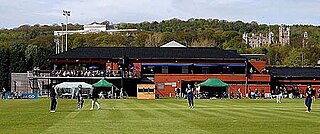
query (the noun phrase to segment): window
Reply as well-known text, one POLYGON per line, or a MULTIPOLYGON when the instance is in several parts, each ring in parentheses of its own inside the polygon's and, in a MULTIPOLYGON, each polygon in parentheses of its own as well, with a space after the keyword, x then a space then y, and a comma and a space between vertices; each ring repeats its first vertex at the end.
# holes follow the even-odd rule
POLYGON ((158 85, 157 89, 161 90, 164 89, 164 83, 158 83, 158 85))
POLYGON ((162 66, 162 73, 164 74, 168 74, 168 66, 162 66))
POLYGON ((209 74, 209 67, 202 67, 202 74, 209 74))
POLYGON ((182 66, 182 74, 188 74, 188 66, 182 66))
POLYGON ((150 89, 147 91, 153 93, 154 91, 154 89, 150 89))

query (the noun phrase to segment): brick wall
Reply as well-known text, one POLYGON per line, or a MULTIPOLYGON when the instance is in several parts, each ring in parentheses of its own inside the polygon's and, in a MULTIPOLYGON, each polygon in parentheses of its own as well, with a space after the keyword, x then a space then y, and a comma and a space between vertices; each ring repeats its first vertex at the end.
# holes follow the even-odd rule
MULTIPOLYGON (((173 97, 174 93, 174 89, 177 87, 181 88, 181 82, 184 81, 204 81, 208 79, 209 78, 217 78, 224 82, 225 82, 231 85, 229 87, 230 91, 236 91, 240 86, 242 94, 245 95, 245 84, 235 84, 233 83, 240 82, 244 83, 245 81, 245 75, 239 74, 157 74, 155 75, 155 79, 154 81, 156 85, 156 93, 166 97, 170 95, 170 93, 173 97), (164 87, 164 89, 160 89, 157 87, 159 83, 163 83, 164 87), (170 86, 170 83, 176 83, 176 85, 172 84, 170 86)), ((262 82, 270 82, 270 75, 258 74, 254 74, 256 75, 251 75, 249 78, 249 82, 259 81, 262 82)), ((268 84, 249 84, 249 88, 254 89, 256 88, 260 90, 263 88, 267 94, 268 93, 270 92, 270 85, 268 84)))

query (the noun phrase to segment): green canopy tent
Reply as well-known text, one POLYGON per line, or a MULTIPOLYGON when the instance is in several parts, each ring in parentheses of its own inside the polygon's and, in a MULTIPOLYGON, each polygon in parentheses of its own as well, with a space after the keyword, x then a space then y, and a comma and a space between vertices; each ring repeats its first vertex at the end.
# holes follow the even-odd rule
POLYGON ((215 78, 210 78, 205 81, 199 84, 200 87, 204 86, 209 87, 228 87, 228 84, 223 82, 219 79, 215 78))
POLYGON ((103 78, 101 80, 96 83, 93 84, 94 89, 92 91, 97 89, 95 88, 111 88, 112 96, 113 98, 113 91, 114 93, 113 89, 114 85, 111 83, 107 81, 103 78))
POLYGON ((113 85, 114 84, 110 83, 103 78, 101 80, 94 84, 93 83, 93 87, 98 88, 108 87, 112 87, 113 85))
POLYGON ((215 78, 210 78, 205 81, 199 84, 200 87, 212 87, 221 88, 225 87, 226 89, 226 93, 228 93, 228 84, 223 82, 219 79, 215 78))

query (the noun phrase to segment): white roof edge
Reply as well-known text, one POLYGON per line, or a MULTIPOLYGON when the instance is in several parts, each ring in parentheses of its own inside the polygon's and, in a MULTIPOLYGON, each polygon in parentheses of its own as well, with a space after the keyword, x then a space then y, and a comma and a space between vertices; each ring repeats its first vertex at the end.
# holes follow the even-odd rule
POLYGON ((186 48, 187 47, 175 41, 171 41, 171 42, 165 44, 159 47, 182 47, 186 48))

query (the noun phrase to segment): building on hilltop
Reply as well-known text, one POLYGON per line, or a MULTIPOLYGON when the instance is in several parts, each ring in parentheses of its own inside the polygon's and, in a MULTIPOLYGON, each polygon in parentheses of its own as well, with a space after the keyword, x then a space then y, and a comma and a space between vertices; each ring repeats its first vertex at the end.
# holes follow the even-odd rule
POLYGON ((279 41, 281 45, 281 46, 290 45, 290 34, 291 30, 290 27, 286 27, 283 23, 281 26, 280 24, 279 31, 279 41))
POLYGON ((82 30, 76 30, 60 31, 54 31, 54 35, 57 36, 61 36, 67 34, 65 33, 72 34, 78 33, 80 34, 97 33, 101 32, 105 32, 109 34, 111 34, 123 32, 136 32, 139 30, 137 29, 109 29, 108 30, 107 25, 104 25, 96 23, 91 23, 93 24, 84 25, 84 29, 82 30))
MULTIPOLYGON (((246 33, 243 34, 243 39, 245 43, 249 45, 253 48, 259 47, 265 44, 272 45, 270 44, 278 43, 274 39, 274 34, 271 30, 268 34, 264 35, 260 33, 259 35, 254 33, 253 32, 251 36, 249 36, 248 33, 246 33)), ((283 23, 279 28, 279 43, 282 45, 280 46, 290 45, 290 34, 291 30, 290 27, 286 27, 283 23)), ((306 39, 308 35, 307 34, 303 36, 306 39)), ((305 42, 302 44, 305 45, 305 42)))
POLYGON ((254 33, 250 36, 248 36, 248 33, 244 33, 243 35, 243 39, 245 43, 249 45, 253 48, 263 46, 261 45, 266 44, 270 45, 274 43, 274 36, 273 32, 269 32, 268 34, 264 35, 260 33, 261 34, 257 35, 254 33))

